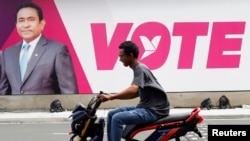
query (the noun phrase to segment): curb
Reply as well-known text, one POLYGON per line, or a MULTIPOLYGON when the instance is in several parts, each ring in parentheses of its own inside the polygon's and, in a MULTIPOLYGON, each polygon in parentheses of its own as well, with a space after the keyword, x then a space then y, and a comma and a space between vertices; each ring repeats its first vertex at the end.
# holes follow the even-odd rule
MULTIPOLYGON (((70 123, 71 121, 69 117, 71 115, 72 111, 57 112, 53 113, 47 112, 29 112, 25 111, 27 112, 1 112, 0 115, 0 123, 36 123, 57 122, 66 122, 70 123)), ((220 109, 206 110, 202 110, 200 111, 200 115, 204 117, 204 119, 231 119, 246 118, 250 118, 250 109, 238 108, 234 109, 220 109)), ((193 108, 174 108, 170 110, 170 114, 179 113, 184 113, 191 112, 193 108)), ((104 109, 96 111, 97 117, 101 117, 106 118, 108 113, 109 109, 104 109)))

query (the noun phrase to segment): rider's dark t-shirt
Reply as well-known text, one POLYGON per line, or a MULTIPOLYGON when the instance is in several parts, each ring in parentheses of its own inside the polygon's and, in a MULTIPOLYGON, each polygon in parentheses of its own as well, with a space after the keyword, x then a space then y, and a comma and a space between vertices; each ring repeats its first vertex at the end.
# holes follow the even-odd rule
POLYGON ((146 108, 153 112, 154 113, 160 116, 165 116, 169 114, 169 103, 166 92, 163 89, 155 77, 149 69, 144 64, 140 63, 138 63, 136 67, 133 69, 134 73, 134 78, 132 82, 132 84, 136 84, 140 86, 139 91, 140 101, 137 107, 142 108, 146 108))

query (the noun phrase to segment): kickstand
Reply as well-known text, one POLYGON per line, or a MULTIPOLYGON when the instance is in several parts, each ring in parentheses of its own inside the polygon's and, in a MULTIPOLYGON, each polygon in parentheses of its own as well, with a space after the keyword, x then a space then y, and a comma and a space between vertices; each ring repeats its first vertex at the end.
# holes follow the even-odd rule
POLYGON ((196 126, 193 131, 197 134, 198 134, 199 137, 202 137, 202 135, 198 129, 197 126, 196 126))
POLYGON ((175 139, 176 141, 180 141, 180 137, 176 137, 175 139))

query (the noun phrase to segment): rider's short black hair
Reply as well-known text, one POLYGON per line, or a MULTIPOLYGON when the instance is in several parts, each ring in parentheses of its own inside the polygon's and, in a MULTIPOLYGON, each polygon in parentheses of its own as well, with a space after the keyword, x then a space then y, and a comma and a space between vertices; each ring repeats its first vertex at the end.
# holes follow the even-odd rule
POLYGON ((125 41, 123 42, 119 45, 119 49, 124 49, 125 56, 126 55, 130 55, 132 53, 135 58, 138 58, 139 52, 139 48, 138 47, 134 42, 130 41, 125 41))

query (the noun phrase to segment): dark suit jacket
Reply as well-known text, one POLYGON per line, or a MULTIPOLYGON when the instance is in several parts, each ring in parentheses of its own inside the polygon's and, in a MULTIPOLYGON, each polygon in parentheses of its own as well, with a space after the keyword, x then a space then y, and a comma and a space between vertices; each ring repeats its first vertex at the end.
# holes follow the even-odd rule
POLYGON ((22 42, 20 42, 12 46, 7 48, 3 51, 2 72, 0 86, 0 94, 64 94, 68 93, 70 94, 74 94, 78 93, 78 90, 75 76, 70 54, 66 46, 58 42, 51 40, 47 39, 42 35, 34 50, 30 58, 23 82, 21 80, 19 65, 19 59, 22 42))
POLYGON ((0 51, 0 82, 1 80, 1 67, 2 61, 1 63, 2 57, 1 59, 2 55, 2 51, 0 51))

